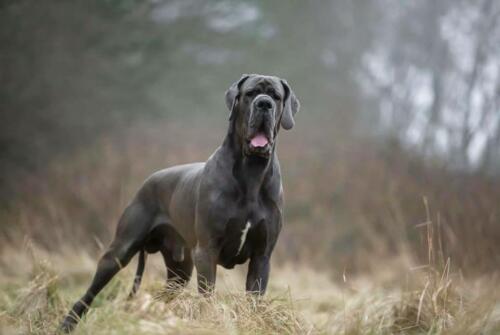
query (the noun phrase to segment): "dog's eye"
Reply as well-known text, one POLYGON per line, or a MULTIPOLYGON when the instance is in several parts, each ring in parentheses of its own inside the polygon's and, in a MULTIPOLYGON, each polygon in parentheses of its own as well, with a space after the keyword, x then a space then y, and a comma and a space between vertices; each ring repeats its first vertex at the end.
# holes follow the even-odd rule
POLYGON ((279 101, 281 100, 281 96, 273 89, 271 89, 267 91, 267 94, 274 99, 274 100, 279 101))
POLYGON ((255 90, 249 90, 251 91, 247 91, 245 94, 245 96, 250 97, 254 96, 256 92, 255 90))

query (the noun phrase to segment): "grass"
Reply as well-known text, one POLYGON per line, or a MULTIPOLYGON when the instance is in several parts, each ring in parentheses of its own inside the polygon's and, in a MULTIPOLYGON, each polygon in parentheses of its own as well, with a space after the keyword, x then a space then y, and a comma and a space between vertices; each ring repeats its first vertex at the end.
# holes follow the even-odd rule
MULTIPOLYGON (((354 143, 347 147, 312 125, 301 125, 294 136, 280 138, 280 158, 283 168, 286 199, 286 223, 275 250, 268 294, 258 300, 244 294, 245 265, 229 272, 219 269, 216 294, 208 298, 197 295, 194 281, 175 297, 164 288, 165 269, 159 256, 149 257, 144 282, 136 298, 127 300, 136 264, 125 268, 96 299, 89 313, 79 325, 75 334, 461 334, 500 334, 499 222, 500 180, 472 174, 459 174, 418 159, 396 148, 377 149, 374 145, 354 143)), ((0 334, 54 334, 64 315, 86 289, 95 270, 98 254, 112 235, 119 215, 145 177, 158 168, 207 158, 219 142, 221 131, 206 131, 206 138, 200 142, 199 128, 160 124, 133 126, 126 135, 100 139, 88 150, 51 162, 45 171, 27 177, 7 203, 2 203, 0 210, 0 334)))
MULTIPOLYGON (((129 266, 119 274, 97 298, 91 310, 78 327, 74 334, 352 334, 500 334, 500 298, 497 279, 490 277, 468 281, 451 272, 449 262, 440 272, 429 266, 418 269, 410 269, 404 274, 393 272, 388 276, 357 276, 351 279, 347 272, 340 278, 333 278, 325 272, 319 272, 304 265, 288 264, 273 269, 268 294, 261 299, 244 295, 244 267, 231 271, 219 271, 217 291, 213 296, 206 298, 197 294, 194 280, 186 289, 175 295, 165 289, 163 283, 164 270, 160 259, 154 256, 148 265, 144 285, 133 300, 126 299, 133 277, 134 266, 129 266)), ((0 286, 0 334, 53 334, 71 304, 84 292, 94 271, 95 263, 92 257, 81 251, 77 252, 68 246, 63 253, 48 253, 27 242, 21 250, 4 250, 1 261, 2 271, 0 286)))

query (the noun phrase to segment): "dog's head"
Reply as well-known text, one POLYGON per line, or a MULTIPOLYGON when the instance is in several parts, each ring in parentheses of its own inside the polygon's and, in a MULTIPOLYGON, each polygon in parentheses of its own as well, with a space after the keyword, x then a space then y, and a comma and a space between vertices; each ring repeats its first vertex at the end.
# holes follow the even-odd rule
POLYGON ((230 125, 236 133, 245 155, 255 155, 265 157, 269 157, 272 152, 280 126, 287 130, 294 126, 294 115, 300 108, 300 104, 294 93, 286 81, 277 77, 254 74, 245 74, 226 91, 226 104, 230 112, 230 125))

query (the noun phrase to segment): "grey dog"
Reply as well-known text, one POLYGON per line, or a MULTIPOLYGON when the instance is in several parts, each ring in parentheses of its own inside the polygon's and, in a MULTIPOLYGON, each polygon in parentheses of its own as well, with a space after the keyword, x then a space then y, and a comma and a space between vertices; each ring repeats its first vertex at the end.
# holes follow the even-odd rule
POLYGON ((280 167, 275 148, 277 135, 281 127, 288 130, 294 126, 294 115, 300 108, 299 101, 286 81, 277 77, 253 74, 244 75, 226 91, 226 104, 230 112, 228 131, 222 144, 205 163, 195 163, 171 167, 152 174, 143 184, 120 218, 114 239, 98 264, 96 273, 89 288, 82 298, 76 302, 60 326, 65 331, 72 331, 95 297, 121 268, 125 267, 134 255, 139 253, 138 267, 131 295, 137 291, 143 274, 147 253, 161 252, 167 268, 167 282, 182 287, 189 281, 194 265, 197 270, 198 290, 204 294, 211 293, 215 283, 217 264, 229 269, 250 259, 245 290, 259 294, 265 293, 270 269, 270 257, 283 224, 283 192, 280 167))

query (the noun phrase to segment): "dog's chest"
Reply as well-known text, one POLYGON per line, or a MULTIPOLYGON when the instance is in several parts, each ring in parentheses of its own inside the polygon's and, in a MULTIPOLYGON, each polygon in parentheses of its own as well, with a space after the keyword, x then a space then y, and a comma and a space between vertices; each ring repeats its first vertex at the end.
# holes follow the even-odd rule
POLYGON ((267 218, 265 209, 260 208, 252 211, 241 211, 240 215, 229 218, 226 225, 223 237, 220 240, 219 264, 227 268, 232 268, 237 264, 241 264, 248 260, 254 250, 264 247, 266 242, 266 228, 267 218))

